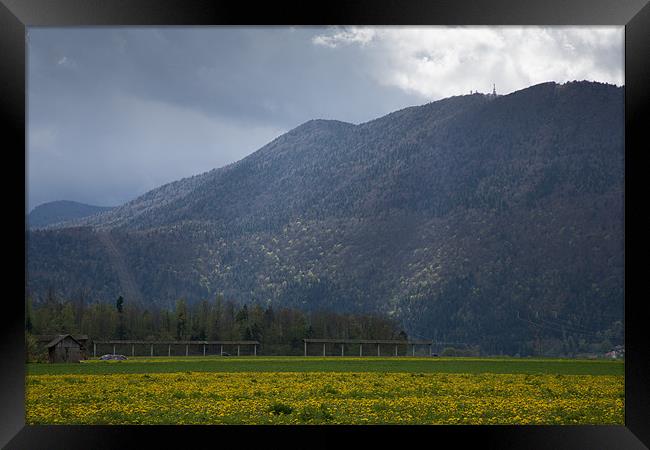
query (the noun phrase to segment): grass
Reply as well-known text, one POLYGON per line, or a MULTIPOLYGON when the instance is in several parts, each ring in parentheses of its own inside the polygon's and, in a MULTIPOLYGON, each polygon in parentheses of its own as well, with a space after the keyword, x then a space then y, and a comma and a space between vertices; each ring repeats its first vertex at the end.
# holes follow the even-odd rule
POLYGON ((108 361, 90 360, 77 364, 27 364, 28 375, 101 374, 123 374, 193 372, 369 372, 406 373, 525 374, 594 375, 624 375, 624 365, 623 361, 601 360, 591 360, 504 358, 463 358, 359 357, 265 357, 138 357, 123 361, 108 361))

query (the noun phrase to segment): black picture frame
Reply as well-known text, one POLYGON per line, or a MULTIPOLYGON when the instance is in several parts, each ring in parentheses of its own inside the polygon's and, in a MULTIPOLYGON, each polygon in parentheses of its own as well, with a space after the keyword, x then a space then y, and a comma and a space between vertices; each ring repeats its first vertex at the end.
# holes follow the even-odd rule
MULTIPOLYGON (((643 296, 635 297, 643 263, 626 264, 625 343, 625 426, 343 426, 339 427, 155 426, 25 426, 24 291, 20 292, 19 281, 24 275, 16 262, 27 253, 17 237, 26 231, 25 222, 18 219, 25 211, 26 198, 15 192, 21 176, 25 187, 25 86, 25 27, 32 26, 180 25, 351 25, 625 25, 625 117, 626 142, 625 206, 630 205, 629 195, 640 191, 634 187, 644 169, 639 161, 648 146, 644 139, 644 126, 649 123, 650 45, 650 5, 647 0, 493 0, 489 1, 375 0, 331 0, 327 2, 282 1, 253 3, 228 1, 184 0, 0 0, 0 105, 4 143, 4 200, 10 204, 5 217, 6 241, 17 244, 6 254, 5 285, 11 286, 11 295, 5 295, 0 353, 2 361, 0 444, 10 449, 139 448, 202 448, 225 444, 228 437, 235 446, 251 447, 251 439, 265 439, 265 447, 294 446, 307 448, 345 444, 354 438, 394 445, 472 445, 479 448, 574 449, 640 449, 650 447, 650 399, 647 382, 650 378, 650 354, 644 340, 643 296)), ((643 256, 643 247, 639 243, 642 233, 633 232, 633 245, 625 247, 625 261, 634 261, 643 256)), ((625 207, 633 219, 624 222, 627 237, 639 213, 635 208, 625 207)))

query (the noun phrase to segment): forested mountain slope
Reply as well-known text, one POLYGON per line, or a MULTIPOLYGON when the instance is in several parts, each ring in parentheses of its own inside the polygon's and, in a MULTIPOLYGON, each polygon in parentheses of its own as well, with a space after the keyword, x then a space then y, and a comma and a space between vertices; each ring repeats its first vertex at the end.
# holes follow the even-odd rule
POLYGON ((181 296, 194 301, 221 293, 239 302, 261 302, 305 308, 382 312, 397 317, 411 333, 440 340, 476 343, 487 352, 532 353, 544 342, 547 349, 569 352, 581 342, 621 342, 623 313, 623 189, 624 179, 623 88, 598 83, 576 82, 567 84, 543 83, 505 96, 465 95, 402 110, 360 125, 321 120, 308 121, 234 164, 157 188, 122 207, 28 234, 29 290, 36 299, 51 287, 67 296, 83 290, 95 298, 112 300, 129 289, 121 274, 126 266, 144 302, 169 305, 181 296), (107 248, 97 233, 109 233, 112 249, 107 248))
POLYGON ((42 204, 34 208, 28 215, 28 226, 31 228, 41 228, 62 222, 83 218, 112 209, 111 207, 105 207, 90 205, 78 202, 61 200, 62 201, 55 201, 42 204))

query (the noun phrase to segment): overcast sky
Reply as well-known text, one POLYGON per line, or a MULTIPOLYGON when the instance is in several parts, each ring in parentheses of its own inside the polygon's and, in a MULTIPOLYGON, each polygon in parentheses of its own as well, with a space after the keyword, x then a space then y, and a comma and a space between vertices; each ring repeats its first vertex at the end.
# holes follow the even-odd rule
POLYGON ((159 185, 239 160, 283 133, 310 119, 323 118, 362 123, 402 108, 472 91, 491 92, 493 82, 501 95, 538 83, 549 81, 593 80, 620 85, 624 84, 624 27, 354 27, 202 27, 126 28, 98 27, 94 28, 30 28, 28 36, 28 209, 49 201, 64 199, 105 206, 122 204, 159 185))

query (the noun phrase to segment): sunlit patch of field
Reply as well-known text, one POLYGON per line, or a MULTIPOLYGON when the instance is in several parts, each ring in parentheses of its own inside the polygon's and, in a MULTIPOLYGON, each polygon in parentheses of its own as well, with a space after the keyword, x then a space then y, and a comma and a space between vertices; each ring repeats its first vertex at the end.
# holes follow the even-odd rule
MULTIPOLYGON (((310 371, 294 372, 198 372, 184 372, 27 375, 27 424, 624 424, 624 378, 622 374, 606 375, 527 374, 515 373, 357 372, 353 371, 327 372, 310 371)), ((101 366, 101 363, 91 363, 86 366, 101 366)))

